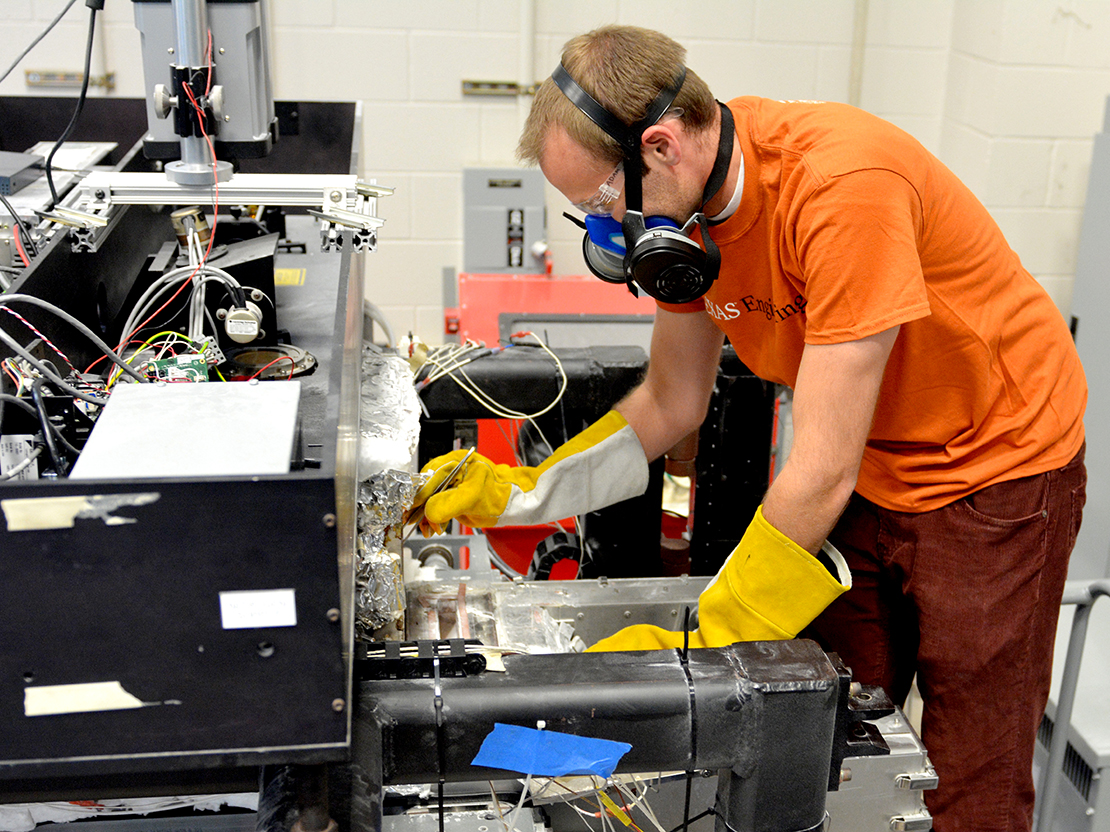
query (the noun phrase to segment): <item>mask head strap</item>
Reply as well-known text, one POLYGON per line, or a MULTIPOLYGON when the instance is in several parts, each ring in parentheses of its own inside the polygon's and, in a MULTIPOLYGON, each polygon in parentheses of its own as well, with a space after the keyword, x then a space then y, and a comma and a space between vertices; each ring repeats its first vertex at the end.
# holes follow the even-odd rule
POLYGON ((621 146, 625 159, 625 185, 627 210, 642 211, 642 159, 640 149, 643 132, 658 121, 671 106, 680 91, 686 76, 686 66, 681 67, 667 87, 663 88, 649 106, 643 118, 630 125, 624 124, 575 81, 561 62, 552 73, 552 79, 571 103, 621 146))

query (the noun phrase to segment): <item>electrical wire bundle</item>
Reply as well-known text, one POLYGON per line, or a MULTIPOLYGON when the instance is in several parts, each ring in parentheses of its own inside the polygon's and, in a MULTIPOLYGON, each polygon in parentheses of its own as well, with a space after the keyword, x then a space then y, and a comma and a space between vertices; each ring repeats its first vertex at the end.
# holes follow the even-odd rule
MULTIPOLYGON (((496 417, 517 422, 526 422, 535 430, 541 442, 550 450, 554 448, 535 420, 553 410, 562 400, 568 385, 568 376, 559 358, 536 333, 529 331, 512 333, 508 344, 491 348, 469 339, 461 343, 451 343, 429 348, 421 344, 417 346, 410 335, 407 343, 410 363, 414 364, 415 384, 418 394, 429 385, 445 378, 449 378, 496 417), (463 368, 476 360, 495 355, 508 349, 537 345, 553 360, 560 379, 559 388, 554 398, 548 405, 533 413, 524 413, 499 402, 476 384, 463 368), (531 339, 535 343, 521 343, 521 339, 531 339)), ((523 576, 496 554, 492 546, 488 548, 491 561, 496 568, 511 579, 523 576)), ((576 516, 573 520, 580 547, 579 554, 580 568, 590 561, 590 551, 585 545, 580 519, 576 516)), ((515 464, 523 464, 517 453, 517 442, 510 438, 499 423, 499 427, 513 451, 515 464)), ((550 523, 554 529, 564 530, 558 523, 550 523)))
MULTIPOLYGON (((595 832, 590 821, 599 821, 602 832, 615 832, 613 820, 635 832, 645 832, 646 828, 658 832, 666 832, 647 799, 648 785, 635 775, 619 775, 605 779, 595 776, 533 778, 529 775, 524 781, 520 799, 507 816, 502 810, 491 782, 490 787, 494 797, 493 803, 504 832, 514 832, 519 815, 530 792, 534 801, 563 803, 581 817, 588 832, 595 832), (634 812, 642 816, 643 827, 636 822, 634 812)), ((530 828, 531 824, 525 824, 525 828, 530 828)))
POLYGON ((469 340, 461 344, 447 344, 433 348, 428 352, 424 365, 418 370, 416 385, 418 393, 430 384, 447 377, 494 415, 500 418, 529 422, 547 413, 557 406, 562 399, 568 383, 568 378, 560 360, 534 332, 519 332, 513 334, 509 345, 487 348, 481 343, 469 340), (508 349, 526 345, 518 343, 516 339, 529 337, 535 340, 535 345, 548 354, 554 362, 560 377, 560 387, 552 402, 540 410, 530 414, 523 413, 498 402, 474 383, 463 367, 478 359, 493 355, 508 349), (423 367, 431 367, 427 373, 423 373, 423 367))
POLYGON ((40 432, 34 443, 35 447, 16 465, 0 474, 0 481, 14 479, 46 450, 57 476, 64 477, 79 451, 63 434, 52 419, 47 406, 47 385, 69 400, 76 399, 98 410, 106 400, 103 391, 81 380, 81 375, 64 352, 20 313, 11 308, 11 304, 24 303, 38 307, 60 318, 74 327, 104 352, 105 356, 127 373, 140 380, 144 378, 131 367, 94 332, 83 323, 55 305, 32 296, 21 294, 0 294, 0 310, 17 319, 62 360, 68 369, 64 376, 53 361, 39 358, 1 327, 0 338, 20 359, 9 358, 0 363, 4 375, 14 383, 14 393, 0 393, 0 425, 3 424, 4 410, 9 404, 21 408, 38 421, 40 432))

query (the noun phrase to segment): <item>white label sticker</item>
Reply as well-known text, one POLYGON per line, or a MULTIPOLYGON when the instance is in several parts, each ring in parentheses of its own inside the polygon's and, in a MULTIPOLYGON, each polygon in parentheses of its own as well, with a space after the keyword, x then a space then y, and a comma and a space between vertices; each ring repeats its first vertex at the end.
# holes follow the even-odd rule
POLYGON ((143 702, 125 690, 118 681, 31 687, 25 689, 25 715, 29 717, 140 708, 144 706, 143 702))
POLYGON ((286 589, 243 591, 227 591, 219 593, 222 625, 224 629, 243 629, 296 626, 295 589, 286 589))

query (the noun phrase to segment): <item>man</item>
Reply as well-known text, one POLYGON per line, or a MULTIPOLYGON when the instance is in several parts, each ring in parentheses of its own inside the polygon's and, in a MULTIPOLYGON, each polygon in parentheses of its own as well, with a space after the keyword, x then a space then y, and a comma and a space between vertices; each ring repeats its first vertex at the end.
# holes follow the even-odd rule
MULTIPOLYGON (((877 118, 840 104, 740 98, 719 106, 699 77, 684 68, 684 49, 658 32, 610 26, 569 41, 559 71, 539 88, 518 150, 572 203, 623 224, 626 269, 644 238, 629 203, 681 225, 702 212, 700 242, 720 252, 719 274, 693 302, 659 304, 646 379, 610 413, 534 470, 472 463, 460 485, 427 501, 430 524, 458 517, 477 526, 551 519, 622 497, 641 484, 643 467, 700 424, 705 414, 724 335, 758 375, 793 388, 794 446, 743 540, 701 599, 695 644, 721 644, 737 638, 791 637, 850 584, 806 632, 840 654, 860 682, 881 685, 903 703, 915 674, 924 700, 923 736, 941 783, 925 796, 939 830, 1019 830, 1032 825, 1032 746, 1048 692, 1056 620, 1069 557, 1085 499, 1082 417, 1087 391, 1077 355, 1061 316, 969 190, 911 137, 877 118), (621 145, 623 132, 590 108, 589 97, 635 134, 634 155, 621 145)), ((602 643, 605 650, 673 647, 679 637, 650 628, 631 628, 602 643)))

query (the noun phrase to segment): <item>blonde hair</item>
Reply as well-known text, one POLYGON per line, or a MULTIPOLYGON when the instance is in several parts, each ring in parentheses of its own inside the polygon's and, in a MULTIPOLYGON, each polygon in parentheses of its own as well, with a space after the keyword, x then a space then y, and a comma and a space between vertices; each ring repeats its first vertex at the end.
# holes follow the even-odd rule
MULTIPOLYGON (((642 119, 649 106, 661 90, 671 84, 685 60, 685 49, 674 40, 656 31, 628 26, 607 26, 573 38, 563 47, 562 64, 579 85, 626 125, 642 119)), ((547 135, 554 124, 562 125, 569 137, 599 159, 615 163, 623 157, 620 146, 569 101, 549 77, 538 88, 517 149, 518 160, 530 164, 539 164, 547 135)), ((684 83, 672 106, 682 110, 682 118, 688 130, 698 133, 711 125, 717 108, 712 94, 703 80, 688 68, 684 83)))

